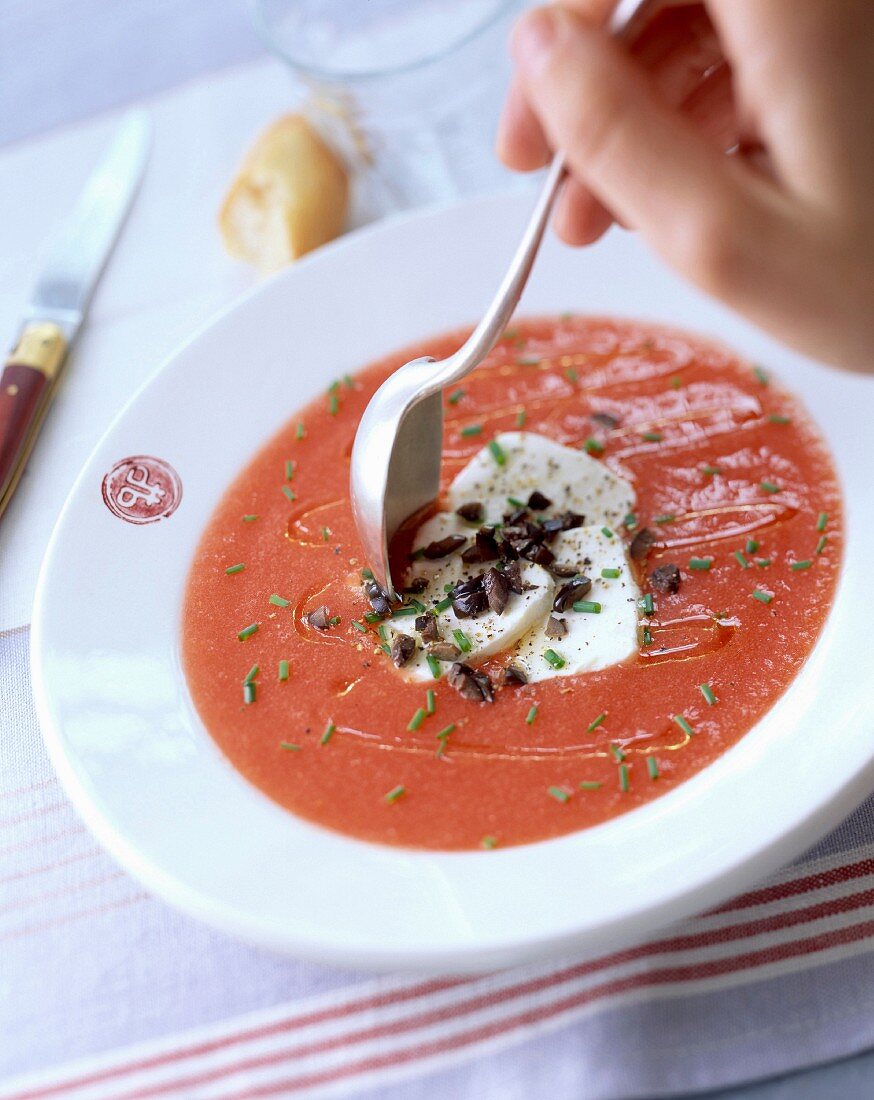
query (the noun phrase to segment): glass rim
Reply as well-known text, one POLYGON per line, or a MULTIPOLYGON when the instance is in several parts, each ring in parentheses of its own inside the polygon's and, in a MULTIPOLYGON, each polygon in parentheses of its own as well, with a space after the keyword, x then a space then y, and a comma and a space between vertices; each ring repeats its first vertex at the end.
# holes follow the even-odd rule
POLYGON ((305 61, 288 51, 275 36, 264 13, 264 0, 249 0, 249 6, 255 31, 270 51, 281 58, 296 71, 306 76, 327 81, 357 83, 410 73, 427 67, 443 60, 462 48, 490 29, 514 8, 519 7, 519 0, 499 0, 494 11, 480 23, 447 45, 415 60, 378 69, 337 69, 327 68, 305 61))

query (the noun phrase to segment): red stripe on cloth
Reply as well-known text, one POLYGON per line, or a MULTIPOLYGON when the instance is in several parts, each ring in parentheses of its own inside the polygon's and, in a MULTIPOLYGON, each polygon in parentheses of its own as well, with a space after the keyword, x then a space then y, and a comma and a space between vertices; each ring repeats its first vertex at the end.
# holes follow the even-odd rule
POLYGON ((93 848, 87 850, 41 866, 28 868, 2 876, 0 876, 0 886, 9 883, 21 880, 52 871, 89 858, 94 858, 103 854, 102 849, 93 848))
POLYGON ((142 892, 84 910, 72 913, 50 920, 28 925, 0 934, 0 942, 25 938, 59 926, 65 925, 90 916, 95 916, 127 906, 143 900, 150 900, 150 894, 142 892))
POLYGON ((269 1024, 244 1030, 233 1035, 202 1042, 189 1047, 137 1060, 122 1066, 111 1067, 71 1080, 31 1091, 16 1094, 8 1100, 36 1100, 70 1090, 100 1083, 117 1076, 153 1069, 187 1058, 212 1053, 229 1045, 265 1038, 314 1024, 327 1022, 360 1012, 406 1002, 419 997, 446 990, 475 981, 470 977, 429 980, 407 988, 374 995, 321 1010, 316 1010, 269 1024))
POLYGON ((84 824, 75 824, 46 836, 36 836, 24 841, 0 849, 0 858, 18 852, 48 844, 56 840, 66 839, 70 836, 84 834, 87 830, 84 824))
MULTIPOLYGON (((806 940, 798 941, 742 956, 688 967, 667 968, 647 974, 630 976, 605 983, 598 987, 571 995, 549 1004, 442 1039, 437 1039, 397 1052, 372 1056, 326 1070, 293 1077, 261 1086, 249 1086, 242 1092, 224 1095, 223 1100, 253 1100, 257 1098, 291 1093, 386 1068, 392 1068, 459 1049, 494 1038, 520 1027, 529 1027, 594 1001, 626 992, 720 976, 742 969, 750 969, 865 939, 874 933, 874 920, 863 924, 806 940)), ((159 1090, 146 1090, 126 1095, 122 1100, 142 1100, 159 1094, 159 1090)))
POLYGON ((869 857, 861 860, 771 886, 767 886, 743 894, 710 912, 714 914, 739 910, 778 900, 782 900, 821 888, 874 874, 874 859, 869 857))
MULTIPOLYGON (((217 1081, 229 1073, 259 1069, 293 1059, 328 1053, 358 1043, 378 1040, 440 1024, 480 1010, 503 1005, 508 1002, 620 964, 670 952, 676 952, 717 945, 753 935, 782 929, 855 910, 874 903, 874 888, 855 895, 819 904, 808 909, 718 930, 688 935, 642 945, 508 986, 501 990, 486 993, 400 1020, 386 1022, 348 1033, 310 1042, 290 1050, 284 1050, 237 1061, 232 1068, 222 1067, 177 1079, 148 1091, 149 1097, 187 1089, 217 1081)), ((130 1100, 143 1094, 136 1091, 123 1099, 130 1100)))
POLYGON ((41 806, 8 818, 0 819, 0 828, 18 825, 28 821, 40 818, 64 810, 73 811, 70 802, 64 801, 63 802, 53 803, 46 806, 41 806))
POLYGON ((126 877, 126 872, 121 869, 118 869, 90 879, 82 880, 39 894, 19 898, 0 906, 0 915, 16 911, 31 905, 79 893, 84 890, 90 889, 126 877))
POLYGON ((46 789, 58 785, 59 781, 56 777, 49 777, 39 782, 11 789, 0 791, 0 800, 5 799, 46 789))

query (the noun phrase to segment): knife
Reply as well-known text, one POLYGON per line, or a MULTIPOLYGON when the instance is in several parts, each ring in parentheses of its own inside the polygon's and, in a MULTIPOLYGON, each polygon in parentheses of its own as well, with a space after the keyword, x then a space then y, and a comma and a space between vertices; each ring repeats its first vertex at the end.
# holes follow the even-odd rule
POLYGON ((16 342, 0 373, 0 513, 2 517, 20 478, 57 385, 64 362, 82 324, 96 286, 130 208, 145 168, 150 144, 151 124, 146 113, 134 110, 124 118, 105 157, 90 176, 74 210, 51 247, 48 262, 33 289, 16 342))

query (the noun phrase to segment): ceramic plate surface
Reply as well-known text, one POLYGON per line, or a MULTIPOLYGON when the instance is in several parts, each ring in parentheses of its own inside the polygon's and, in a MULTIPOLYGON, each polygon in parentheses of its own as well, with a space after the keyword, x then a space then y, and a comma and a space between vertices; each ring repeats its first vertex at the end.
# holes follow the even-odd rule
POLYGON ((179 350, 122 412, 92 455, 65 505, 44 560, 34 614, 31 652, 38 711, 55 766, 79 811, 101 842, 149 888, 195 916, 263 946, 337 963, 385 969, 478 970, 575 950, 595 954, 650 935, 660 926, 720 901, 793 856, 839 820, 874 786, 874 693, 871 686, 871 548, 874 544, 874 493, 871 486, 874 384, 819 367, 779 347, 670 275, 632 235, 615 231, 593 249, 574 252, 549 239, 539 259, 520 313, 603 312, 677 324, 717 338, 765 365, 802 397, 833 449, 845 496, 847 525, 841 582, 823 636, 787 694, 741 742, 695 778, 650 804, 591 830, 540 843, 492 852, 430 853, 370 845, 318 828, 281 809, 242 779, 221 756, 190 704, 180 666, 179 621, 185 579, 199 536, 226 486, 275 430, 333 379, 403 345, 477 319, 496 284, 530 209, 531 196, 507 195, 425 213, 360 232, 297 264, 237 303, 179 350))

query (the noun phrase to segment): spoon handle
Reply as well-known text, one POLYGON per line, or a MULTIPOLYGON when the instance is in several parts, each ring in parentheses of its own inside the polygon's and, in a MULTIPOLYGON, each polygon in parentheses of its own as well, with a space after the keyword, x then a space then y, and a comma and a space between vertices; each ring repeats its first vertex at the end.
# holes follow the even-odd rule
POLYGON ((559 151, 553 158, 546 178, 520 242, 496 294, 482 318, 468 339, 457 352, 445 361, 437 376, 431 379, 432 388, 437 389, 458 381, 479 365, 500 338, 518 303, 527 282, 555 200, 566 176, 564 157, 559 151))

